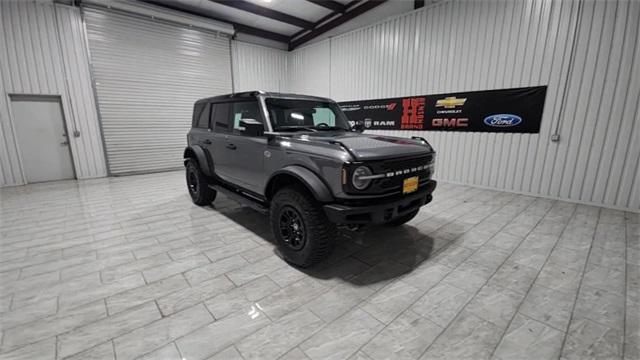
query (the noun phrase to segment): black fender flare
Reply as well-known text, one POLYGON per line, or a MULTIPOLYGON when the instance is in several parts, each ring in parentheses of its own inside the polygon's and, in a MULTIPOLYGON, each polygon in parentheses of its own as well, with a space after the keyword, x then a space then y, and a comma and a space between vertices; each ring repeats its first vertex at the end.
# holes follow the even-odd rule
POLYGON ((212 162, 209 155, 207 151, 200 146, 196 145, 188 146, 184 151, 183 157, 185 160, 185 165, 187 159, 195 157, 203 173, 208 176, 213 176, 213 170, 212 162))
POLYGON ((267 183, 266 191, 269 191, 273 180, 280 175, 289 175, 294 177, 300 181, 310 191, 317 201, 322 202, 331 202, 334 198, 329 188, 321 179, 321 178, 312 171, 302 166, 294 165, 289 165, 273 173, 267 183))

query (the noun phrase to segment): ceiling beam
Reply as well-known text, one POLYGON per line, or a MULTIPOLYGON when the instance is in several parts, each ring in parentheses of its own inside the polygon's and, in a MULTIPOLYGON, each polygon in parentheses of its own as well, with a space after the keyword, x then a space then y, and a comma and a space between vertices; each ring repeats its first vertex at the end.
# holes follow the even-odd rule
POLYGON ((269 31, 237 23, 231 23, 237 31, 243 33, 272 40, 279 42, 285 43, 289 43, 290 37, 282 34, 269 31))
POLYGON ((326 8, 335 12, 345 13, 347 7, 344 5, 336 1, 332 0, 306 0, 308 1, 315 4, 326 8))
POLYGON ((231 7, 240 10, 285 23, 305 29, 311 29, 314 27, 314 23, 297 17, 293 16, 271 9, 261 6, 242 0, 208 0, 210 1, 231 7))
POLYGON ((368 0, 368 1, 354 8, 349 10, 341 16, 334 19, 323 24, 297 39, 293 40, 289 43, 289 49, 290 51, 320 35, 374 8, 386 2, 388 0, 368 0))

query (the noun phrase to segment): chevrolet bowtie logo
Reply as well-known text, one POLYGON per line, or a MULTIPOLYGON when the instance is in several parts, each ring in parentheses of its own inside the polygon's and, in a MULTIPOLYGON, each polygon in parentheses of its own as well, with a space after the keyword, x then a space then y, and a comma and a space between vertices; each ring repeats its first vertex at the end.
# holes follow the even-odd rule
POLYGON ((453 108, 457 106, 462 106, 466 102, 466 98, 463 98, 459 99, 455 97, 446 97, 446 98, 438 100, 437 99, 436 106, 436 107, 453 108))

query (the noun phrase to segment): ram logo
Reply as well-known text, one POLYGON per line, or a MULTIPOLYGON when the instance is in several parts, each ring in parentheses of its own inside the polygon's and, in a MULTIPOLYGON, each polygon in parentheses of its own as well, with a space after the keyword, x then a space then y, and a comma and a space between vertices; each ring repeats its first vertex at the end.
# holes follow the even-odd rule
POLYGON ((489 126, 496 127, 509 127, 517 125, 522 122, 522 118, 516 115, 510 114, 496 114, 487 117, 484 119, 484 123, 489 126))

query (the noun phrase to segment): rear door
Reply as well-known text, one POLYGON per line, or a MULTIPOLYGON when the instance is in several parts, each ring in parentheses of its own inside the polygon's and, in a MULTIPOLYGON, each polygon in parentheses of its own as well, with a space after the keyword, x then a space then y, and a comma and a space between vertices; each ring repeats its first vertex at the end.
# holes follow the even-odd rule
POLYGON ((212 157, 214 165, 214 170, 216 175, 226 181, 233 183, 238 183, 237 179, 233 175, 233 166, 236 154, 229 145, 229 136, 232 131, 232 125, 230 113, 231 103, 214 103, 211 109, 211 128, 213 129, 211 139, 211 143, 206 145, 212 157))
POLYGON ((198 145, 206 149, 211 142, 210 118, 211 108, 211 104, 205 103, 197 103, 194 107, 192 122, 192 126, 188 136, 189 137, 188 142, 191 145, 198 145))

